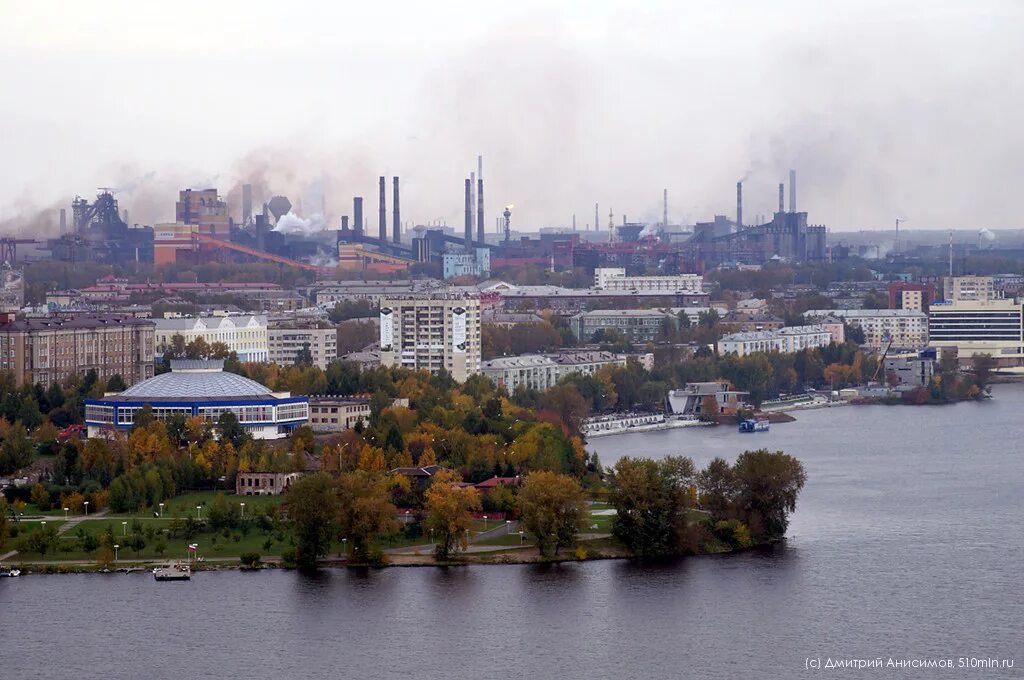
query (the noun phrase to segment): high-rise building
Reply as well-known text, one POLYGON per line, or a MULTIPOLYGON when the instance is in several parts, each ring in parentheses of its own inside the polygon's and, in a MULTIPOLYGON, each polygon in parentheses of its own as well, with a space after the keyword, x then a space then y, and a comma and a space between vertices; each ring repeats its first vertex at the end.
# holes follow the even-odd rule
POLYGON ((1024 311, 1020 302, 1012 299, 957 299, 952 301, 933 305, 929 314, 929 346, 940 350, 955 349, 960 359, 968 359, 974 355, 987 354, 995 358, 1000 367, 1024 366, 1024 311))
POLYGON ((444 369, 458 382, 463 382, 471 375, 481 372, 480 298, 475 296, 438 293, 382 299, 380 314, 380 361, 383 366, 395 366, 428 371, 435 374, 444 369))
POLYGON ((808 319, 830 316, 841 320, 851 327, 857 327, 864 331, 866 345, 875 349, 883 349, 891 342, 892 347, 897 348, 917 349, 922 347, 928 342, 928 316, 922 312, 909 309, 820 309, 806 311, 803 316, 808 319))
POLYGON ((150 320, 116 316, 78 316, 66 318, 39 318, 0 323, 0 369, 13 372, 18 383, 40 383, 45 387, 94 370, 102 383, 117 374, 129 385, 154 376, 154 324, 150 320))
POLYGON ((337 359, 337 330, 335 326, 325 322, 307 323, 290 321, 282 323, 272 322, 267 330, 269 351, 269 361, 281 365, 293 365, 304 348, 309 350, 313 365, 325 370, 330 363, 337 359))
POLYGON ((944 299, 948 302, 961 301, 987 301, 997 298, 992 277, 988 276, 959 276, 957 277, 944 277, 943 282, 944 299))

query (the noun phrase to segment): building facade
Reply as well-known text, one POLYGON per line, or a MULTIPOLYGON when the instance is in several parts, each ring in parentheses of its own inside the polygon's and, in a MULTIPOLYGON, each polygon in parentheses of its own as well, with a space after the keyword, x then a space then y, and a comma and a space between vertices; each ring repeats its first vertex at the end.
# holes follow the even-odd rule
POLYGON ((626 366, 627 356, 599 351, 572 351, 563 353, 540 355, 525 355, 498 358, 483 362, 483 372, 497 385, 505 388, 510 393, 521 385, 533 390, 544 391, 557 384, 565 377, 573 373, 592 374, 607 365, 626 366))
POLYGON ((943 284, 944 301, 949 302, 982 302, 992 300, 997 297, 992 276, 959 276, 957 277, 944 277, 943 284))
POLYGON ((650 342, 660 339, 668 327, 678 328, 679 320, 677 316, 657 309, 601 309, 579 313, 569 319, 569 325, 575 337, 584 342, 590 342, 598 331, 608 332, 613 330, 618 331, 634 342, 650 342))
POLYGON ((37 318, 0 323, 0 369, 13 372, 19 384, 40 383, 45 387, 94 370, 102 383, 116 375, 120 375, 128 385, 154 375, 154 323, 149 320, 118 316, 74 316, 37 318))
POLYGON ((315 396, 310 398, 310 426, 316 432, 339 432, 353 428, 360 420, 365 423, 369 423, 371 409, 369 399, 359 398, 349 398, 329 396, 315 396))
POLYGON ((444 369, 458 382, 464 382, 468 377, 481 371, 480 299, 476 296, 435 293, 407 297, 383 299, 380 311, 380 360, 382 366, 400 366, 417 370, 427 370, 434 374, 444 369))
POLYGON ((280 365, 293 365, 304 348, 308 348, 312 358, 312 364, 325 371, 329 364, 337 359, 337 330, 333 325, 326 323, 307 323, 284 322, 270 324, 267 329, 269 361, 280 365))
POLYGON ((289 473, 273 472, 238 472, 236 476, 236 495, 280 495, 286 492, 295 481, 302 477, 302 473, 294 472, 289 473))
POLYGON ((782 353, 792 353, 811 348, 828 346, 832 341, 832 334, 822 326, 795 326, 772 331, 760 331, 730 334, 722 337, 718 343, 719 354, 735 354, 742 357, 757 352, 765 353, 775 351, 782 353))
POLYGON ((594 287, 603 290, 634 291, 662 291, 667 293, 684 292, 699 294, 703 292, 703 277, 698 274, 681 274, 669 276, 627 276, 625 268, 607 267, 599 267, 594 269, 594 287))
POLYGON ((241 362, 268 362, 269 355, 267 317, 260 315, 209 317, 191 317, 155 319, 157 352, 162 354, 172 348, 174 336, 181 335, 186 345, 200 337, 209 344, 216 342, 224 343, 230 351, 236 352, 241 362))
POLYGON ((874 349, 881 349, 887 346, 891 337, 892 347, 918 349, 924 347, 928 342, 928 316, 922 312, 909 309, 890 309, 882 310, 860 309, 823 309, 804 312, 804 317, 808 319, 829 316, 841 319, 850 326, 861 328, 865 336, 865 344, 874 349))
POLYGON ((778 330, 784 327, 786 322, 781 318, 767 313, 745 313, 737 311, 730 311, 720 319, 718 325, 724 332, 745 332, 778 330))
POLYGON ((444 280, 466 276, 481 277, 486 277, 490 275, 491 268, 490 261, 490 248, 476 248, 471 252, 446 252, 442 254, 443 274, 444 280))
POLYGON ((929 308, 938 298, 934 284, 928 283, 894 282, 888 285, 887 289, 889 309, 904 309, 921 312, 927 312, 929 308))
POLYGON ((1000 367, 1014 367, 1024 365, 1024 313, 1020 302, 1012 299, 992 299, 985 301, 962 300, 932 305, 929 316, 929 346, 941 350, 955 349, 960 359, 968 359, 979 354, 992 355, 1000 367))

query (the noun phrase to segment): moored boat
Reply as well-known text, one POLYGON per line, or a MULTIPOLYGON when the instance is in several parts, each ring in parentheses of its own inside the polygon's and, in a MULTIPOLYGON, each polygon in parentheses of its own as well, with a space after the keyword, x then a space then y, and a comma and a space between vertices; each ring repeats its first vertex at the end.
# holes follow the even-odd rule
POLYGON ((769 419, 744 419, 739 422, 738 431, 741 433, 750 433, 765 432, 769 431, 769 419))
POLYGON ((155 580, 160 581, 168 581, 189 580, 191 577, 191 571, 189 566, 180 562, 176 563, 154 568, 153 573, 155 580))
POLYGON ((0 566, 0 577, 19 577, 22 572, 18 569, 10 567, 6 567, 0 566))

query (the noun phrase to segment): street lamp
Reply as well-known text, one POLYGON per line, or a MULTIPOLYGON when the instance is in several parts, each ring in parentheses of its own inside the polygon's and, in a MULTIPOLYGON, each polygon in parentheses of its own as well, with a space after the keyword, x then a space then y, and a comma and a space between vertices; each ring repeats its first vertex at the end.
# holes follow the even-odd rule
POLYGON ((119 544, 114 544, 115 554, 115 564, 118 560, 118 554, 119 544))
POLYGON ((165 504, 161 502, 160 504, 159 502, 159 515, 162 519, 163 509, 165 504))
POLYGON ((242 502, 240 503, 241 509, 241 518, 244 519, 244 514, 246 502, 242 502))
POLYGON ((66 520, 68 519, 69 507, 64 507, 63 510, 65 512, 65 516, 66 520))
POLYGON ((201 519, 201 506, 197 505, 196 507, 197 513, 197 520, 200 519, 201 519))
POLYGON ((521 544, 525 542, 525 538, 524 531, 520 530, 519 533, 521 541, 521 544))
POLYGON ((487 521, 488 517, 486 514, 482 516, 484 523, 484 531, 486 534, 487 528, 487 521))
POLYGON ((506 534, 510 534, 511 532, 511 520, 506 520, 506 534))
POLYGON ((127 521, 123 521, 122 523, 123 531, 123 536, 126 536, 128 522, 127 521))
POLYGON ((89 501, 84 501, 85 516, 87 517, 88 513, 88 511, 89 501))

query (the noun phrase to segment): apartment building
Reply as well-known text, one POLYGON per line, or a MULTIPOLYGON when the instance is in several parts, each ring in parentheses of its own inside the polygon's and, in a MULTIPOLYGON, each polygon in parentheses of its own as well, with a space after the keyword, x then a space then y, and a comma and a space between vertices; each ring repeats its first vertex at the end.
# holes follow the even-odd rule
POLYGON ((295 363, 302 349, 308 348, 312 358, 312 363, 325 371, 328 365, 337 359, 337 328, 331 324, 324 322, 302 322, 291 320, 279 322, 271 322, 267 329, 269 361, 280 365, 290 365, 295 363))
POLYGON ((115 375, 120 375, 129 386, 154 375, 154 325, 151 320, 117 316, 77 316, 60 318, 54 317, 0 322, 0 369, 13 372, 19 384, 40 383, 45 387, 94 370, 102 383, 115 375))
POLYGON ((928 343, 928 316, 923 312, 911 309, 887 309, 883 310, 861 309, 823 309, 804 312, 805 319, 830 316, 840 319, 850 326, 861 328, 864 332, 866 345, 875 349, 881 349, 888 345, 890 337, 894 348, 919 349, 928 343))
POLYGON ((982 302, 995 299, 997 296, 992 276, 959 276, 957 277, 944 277, 943 284, 944 300, 948 302, 962 301, 969 302, 982 302))
POLYGON ((590 342, 598 331, 607 332, 613 330, 619 331, 634 342, 648 342, 658 340, 667 326, 678 327, 679 317, 661 310, 651 309, 600 309, 580 313, 570 318, 570 328, 579 341, 590 342))
POLYGON ((316 432, 338 432, 351 429, 361 420, 365 423, 369 423, 371 410, 369 398, 350 398, 330 396, 311 396, 310 401, 310 426, 316 432))
POLYGON ((262 315, 245 315, 241 316, 207 317, 190 317, 155 319, 156 329, 156 352, 161 355, 172 347, 174 335, 182 336, 186 345, 200 337, 209 344, 216 342, 224 343, 230 351, 236 352, 241 362, 267 362, 269 357, 267 317, 262 315))
POLYGON ((511 393, 520 385, 536 390, 544 391, 557 384, 565 377, 573 373, 592 374, 601 368, 609 365, 626 366, 627 356, 601 351, 570 351, 561 353, 538 355, 524 355, 498 358, 483 362, 483 371, 496 385, 503 386, 511 393))
POLYGON ((479 296, 438 293, 382 299, 380 314, 380 360, 382 366, 399 366, 436 373, 445 368, 458 382, 463 382, 471 375, 481 372, 481 338, 480 331, 481 305, 479 296))
POLYGON ((599 267, 595 269, 594 287, 603 290, 633 291, 663 291, 667 293, 683 292, 702 293, 703 276, 696 274, 683 274, 667 276, 627 276, 624 268, 607 267, 603 268, 599 267))
POLYGON ((958 300, 932 305, 928 320, 929 346, 940 350, 955 349, 960 359, 968 359, 978 354, 988 354, 995 358, 1000 367, 1024 366, 1024 311, 1020 302, 1012 299, 989 299, 985 300, 958 300))
POLYGON ((719 354, 735 354, 740 357, 759 352, 765 353, 775 351, 783 353, 792 353, 811 348, 828 346, 832 341, 832 334, 823 326, 795 326, 772 331, 760 331, 736 333, 723 336, 718 343, 719 354))

